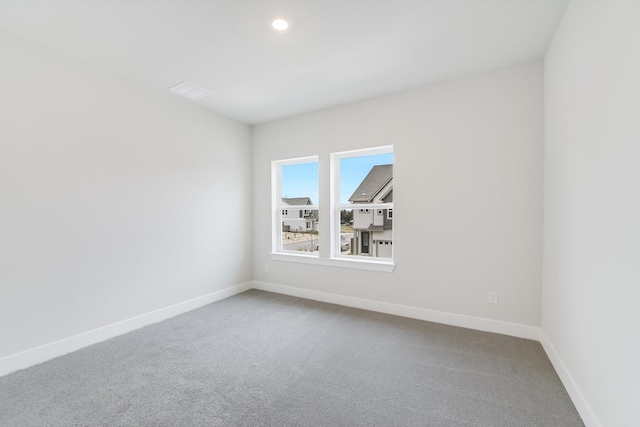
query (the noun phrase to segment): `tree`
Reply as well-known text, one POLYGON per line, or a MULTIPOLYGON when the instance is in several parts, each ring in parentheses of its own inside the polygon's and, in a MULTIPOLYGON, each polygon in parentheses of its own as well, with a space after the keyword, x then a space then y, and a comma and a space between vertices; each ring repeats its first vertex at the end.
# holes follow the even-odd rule
POLYGON ((353 219, 353 211, 351 210, 341 210, 340 215, 340 220, 342 224, 346 224, 351 222, 353 219))

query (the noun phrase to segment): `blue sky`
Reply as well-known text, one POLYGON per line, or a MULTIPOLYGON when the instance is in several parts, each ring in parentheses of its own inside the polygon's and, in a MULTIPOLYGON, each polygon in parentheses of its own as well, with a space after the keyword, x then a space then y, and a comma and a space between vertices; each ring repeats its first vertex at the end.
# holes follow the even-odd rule
POLYGON ((310 197, 313 204, 316 205, 319 203, 319 194, 318 163, 303 163, 305 164, 282 165, 282 196, 286 198, 310 197))
MULTIPOLYGON (((348 200, 358 186, 366 176, 374 165, 393 164, 393 153, 381 154, 340 159, 340 202, 343 204, 349 204, 348 200)), ((313 204, 319 204, 318 191, 318 163, 304 163, 306 164, 286 165, 282 165, 282 193, 283 197, 310 197, 313 204)))

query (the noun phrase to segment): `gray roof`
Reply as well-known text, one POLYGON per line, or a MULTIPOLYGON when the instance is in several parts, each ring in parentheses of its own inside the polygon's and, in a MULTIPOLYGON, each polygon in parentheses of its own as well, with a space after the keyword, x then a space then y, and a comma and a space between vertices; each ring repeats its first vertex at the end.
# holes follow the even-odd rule
POLYGON ((393 177, 393 164, 388 164, 386 165, 376 165, 371 170, 349 199, 350 202, 355 203, 364 203, 371 202, 374 198, 393 177))
POLYGON ((311 199, 308 197, 303 197, 299 198, 282 198, 282 201, 291 206, 310 205, 312 205, 311 199))

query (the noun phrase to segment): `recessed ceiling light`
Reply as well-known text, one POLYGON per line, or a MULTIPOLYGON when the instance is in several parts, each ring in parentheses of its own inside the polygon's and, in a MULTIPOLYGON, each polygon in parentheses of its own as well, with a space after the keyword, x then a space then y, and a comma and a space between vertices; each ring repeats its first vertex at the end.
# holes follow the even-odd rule
POLYGON ((184 81, 168 88, 168 90, 188 98, 191 99, 198 99, 207 96, 211 94, 211 92, 206 90, 191 83, 187 81, 184 81))
POLYGON ((285 31, 289 27, 289 23, 287 21, 284 17, 276 17, 272 18, 271 24, 274 29, 278 31, 285 31))

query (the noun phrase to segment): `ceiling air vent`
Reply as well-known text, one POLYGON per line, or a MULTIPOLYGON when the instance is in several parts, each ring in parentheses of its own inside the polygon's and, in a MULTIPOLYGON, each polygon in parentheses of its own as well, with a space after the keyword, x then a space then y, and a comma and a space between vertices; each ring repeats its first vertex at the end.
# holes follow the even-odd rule
POLYGON ((191 99, 198 99, 207 96, 212 93, 187 81, 184 81, 168 88, 168 90, 188 98, 191 99))

